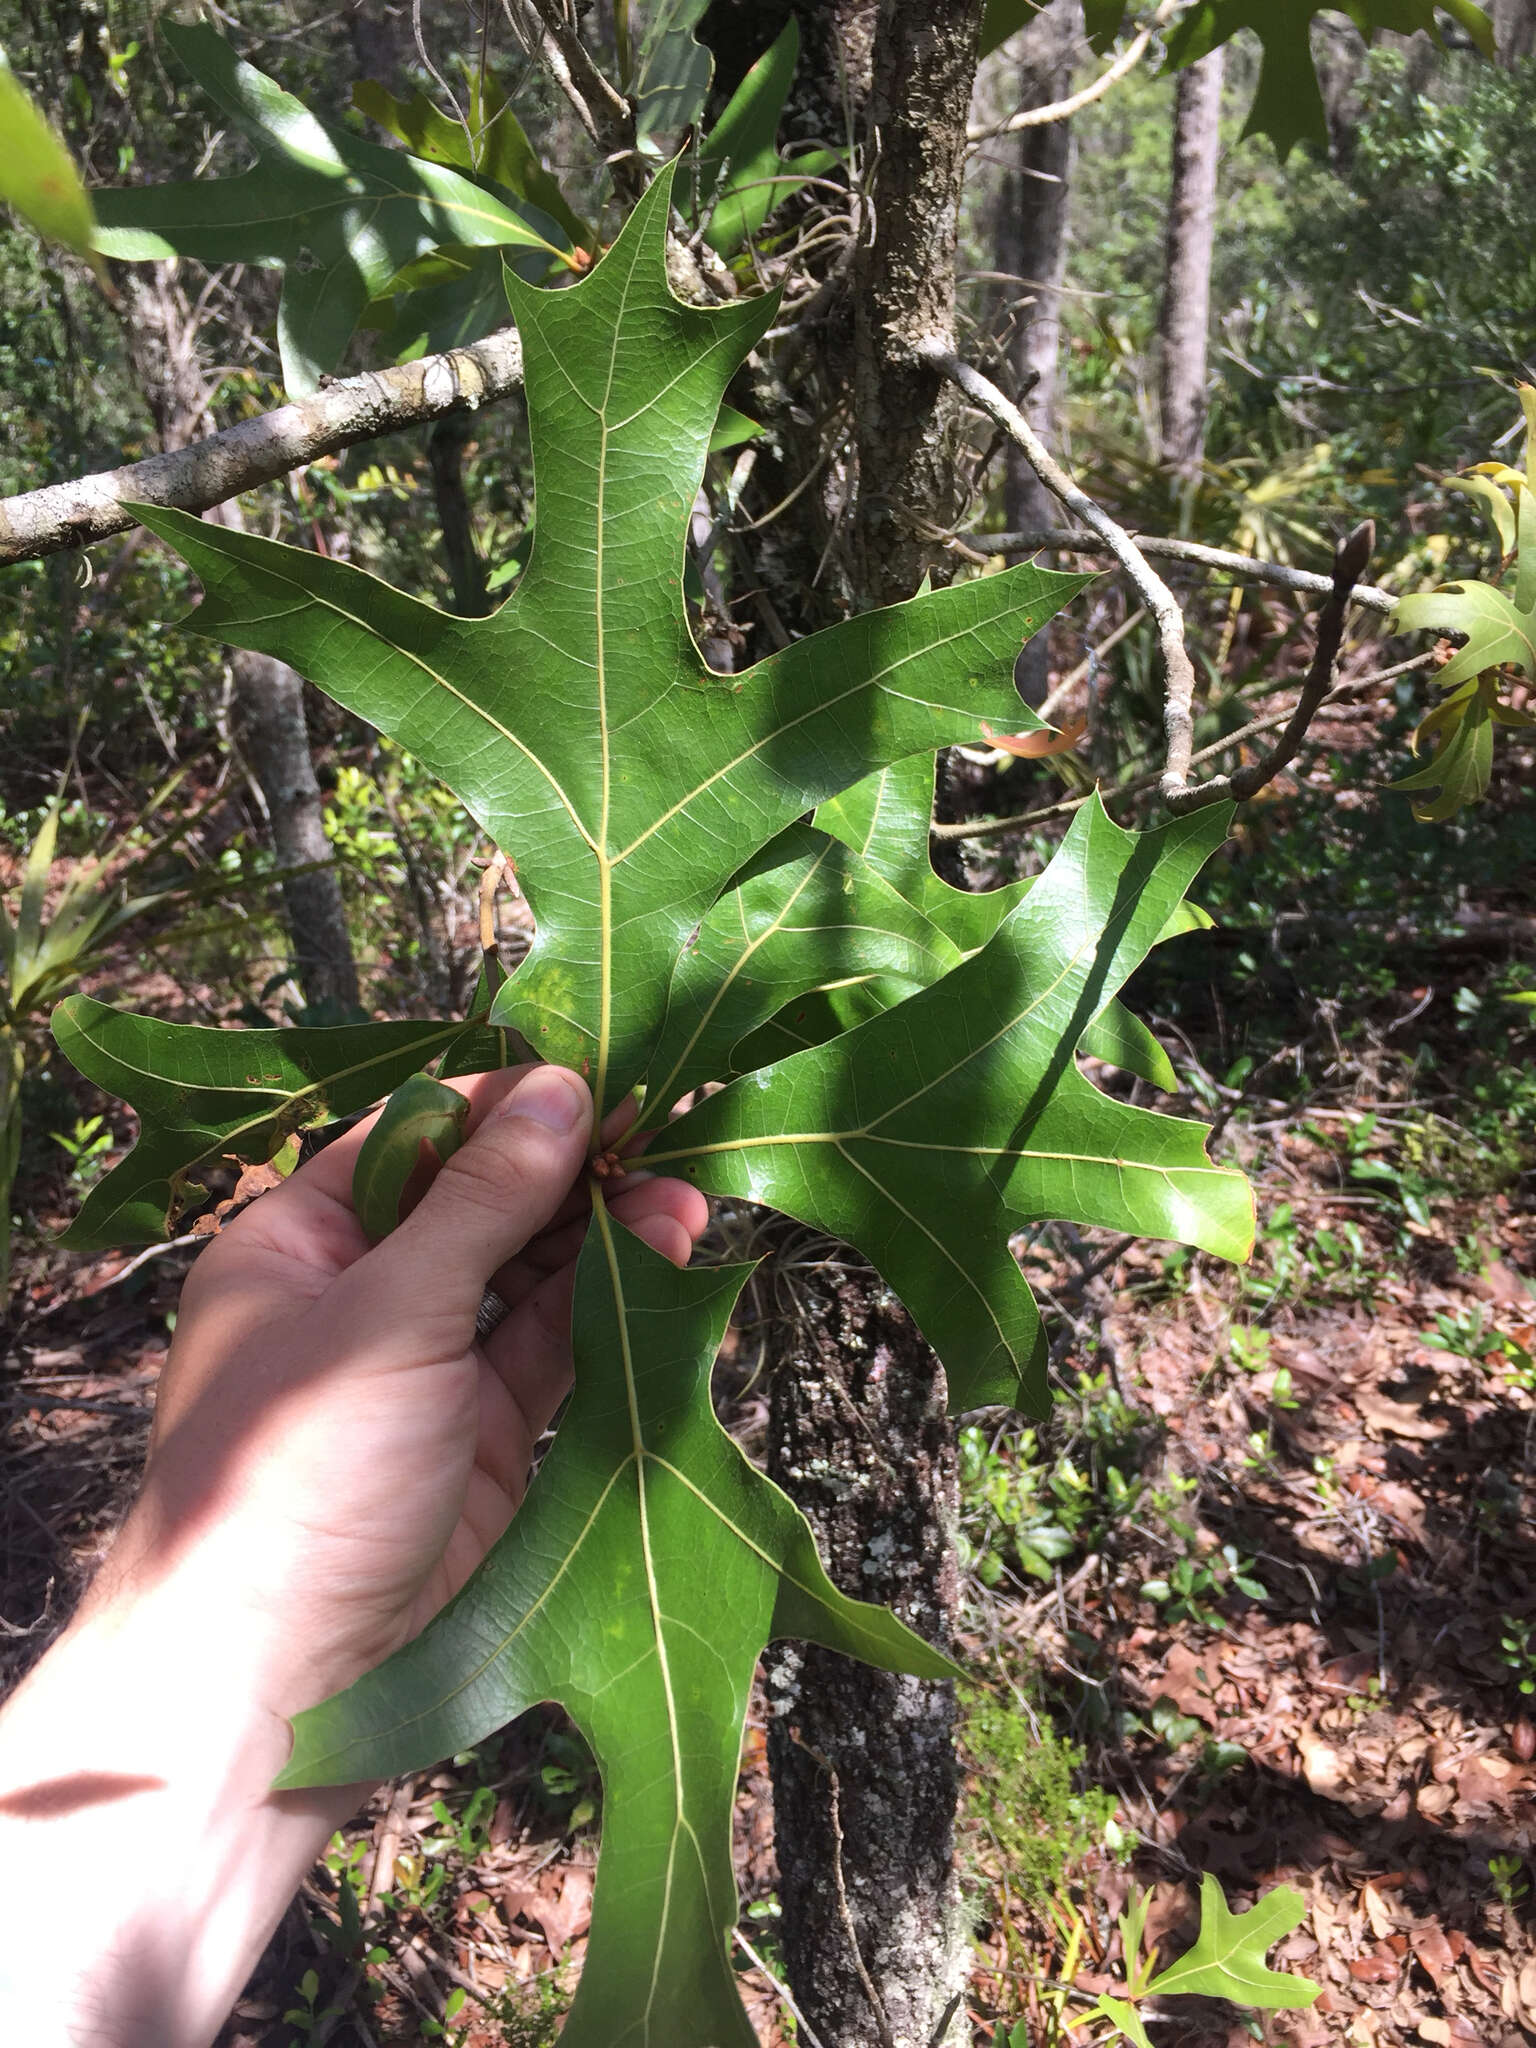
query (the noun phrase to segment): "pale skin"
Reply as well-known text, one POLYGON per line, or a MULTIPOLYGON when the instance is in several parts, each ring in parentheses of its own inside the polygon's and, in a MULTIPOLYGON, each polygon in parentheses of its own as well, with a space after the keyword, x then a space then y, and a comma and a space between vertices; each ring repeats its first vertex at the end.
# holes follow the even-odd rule
MULTIPOLYGON (((287 1717, 348 1684, 417 1633, 467 1578, 511 1520, 526 1485, 532 1448, 570 1384, 569 1311, 574 1264, 585 1226, 584 1168, 593 1147, 591 1097, 576 1074, 545 1066, 468 1079, 470 1136, 385 1246, 370 1251, 348 1199, 361 1125, 230 1224, 192 1268, 160 1389, 143 1488, 71 1625, 0 1714, 0 2039, 46 2048, 202 2048, 216 2033, 302 1877, 369 1787, 272 1794, 290 1747, 287 1717), (489 1283, 513 1311, 484 1345, 474 1340, 474 1313, 489 1283)), ((678 1181, 630 1176, 608 1187, 610 1212, 665 1257, 684 1264, 708 1216, 702 1195, 678 1181)))

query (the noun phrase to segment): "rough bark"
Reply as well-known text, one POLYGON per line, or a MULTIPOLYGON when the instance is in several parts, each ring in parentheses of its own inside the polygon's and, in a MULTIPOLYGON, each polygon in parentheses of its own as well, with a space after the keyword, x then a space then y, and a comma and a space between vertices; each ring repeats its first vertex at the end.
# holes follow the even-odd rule
POLYGON ((981 10, 980 0, 933 0, 922 8, 885 0, 877 23, 866 140, 871 204, 854 276, 855 342, 854 413, 858 477, 857 596, 865 606, 910 597, 935 559, 923 527, 952 519, 958 482, 951 443, 958 414, 954 399, 925 356, 935 342, 953 346, 956 218, 981 10))
MULTIPOLYGON (((237 709, 246 753, 267 810, 274 849, 283 867, 313 867, 283 884, 285 909, 299 981, 309 1006, 356 1008, 359 992, 340 884, 323 824, 323 805, 310 751, 300 676, 272 658, 241 650, 230 654, 237 709)), ((137 271, 126 297, 128 346, 165 455, 185 448, 206 422, 208 394, 197 355, 197 320, 171 263, 137 271)), ((213 514, 226 526, 239 531, 244 523, 233 499, 213 514)))
POLYGON ((1190 478, 1199 472, 1204 442, 1211 277, 1215 232, 1224 53, 1220 48, 1179 74, 1172 151, 1172 176, 1166 240, 1165 285, 1160 318, 1160 420, 1162 461, 1177 473, 1190 478))
POLYGON ((1493 13, 1497 51, 1500 63, 1510 66, 1530 56, 1536 48, 1536 0, 1494 0, 1493 13))
MULTIPOLYGON (((1013 145, 1017 155, 1001 194, 997 249, 999 270, 1022 281, 1011 288, 1022 295, 1009 344, 1010 362, 1026 417, 1050 447, 1058 440, 1059 368, 1064 279, 1069 241, 1070 199, 1074 146, 1072 122, 1064 121, 1021 131, 1013 145)), ((1018 106, 1048 106, 1068 94, 1083 31, 1081 0, 1052 0, 1019 39, 1018 106)), ((1056 524, 1056 503, 1017 448, 1010 445, 1005 454, 1004 512, 1009 529, 1032 529, 1056 524)), ((1026 698, 1040 703, 1048 692, 1049 638, 1042 634, 1027 645, 1020 661, 1020 682, 1026 698)))
MULTIPOLYGON (((953 1867, 953 1823, 957 1793, 953 1687, 877 1672, 821 1649, 779 1644, 768 1663, 769 1740, 786 1957, 795 1998, 827 2048, 922 2048, 967 2039, 961 2012, 940 2032, 949 2004, 964 1987, 968 1945, 953 1867)), ((958 1593, 954 1558, 955 1462, 942 1370, 900 1304, 872 1273, 855 1268, 821 1273, 780 1359, 773 1387, 769 1469, 808 1516, 833 1579, 848 1592, 891 1605, 919 1634, 947 1648, 952 1640, 958 1593)))
MULTIPOLYGON (((969 2038, 962 2004, 970 1956, 953 1857, 957 1785, 952 1687, 882 1674, 825 1652, 781 1648, 769 1663, 769 1687, 778 1712, 770 1736, 786 1965, 796 2000, 825 2048, 953 2048, 969 2038)), ((955 220, 980 10, 979 0, 917 8, 882 0, 865 123, 873 203, 851 276, 852 352, 843 394, 852 397, 855 439, 847 598, 858 609, 906 597, 937 560, 922 528, 952 516, 954 403, 919 351, 953 329, 955 220)), ((835 1582, 856 1596, 888 1601, 927 1638, 947 1646, 955 1628, 954 1467, 943 1372, 896 1298, 845 1252, 777 1350, 769 1470, 808 1514, 835 1582)))

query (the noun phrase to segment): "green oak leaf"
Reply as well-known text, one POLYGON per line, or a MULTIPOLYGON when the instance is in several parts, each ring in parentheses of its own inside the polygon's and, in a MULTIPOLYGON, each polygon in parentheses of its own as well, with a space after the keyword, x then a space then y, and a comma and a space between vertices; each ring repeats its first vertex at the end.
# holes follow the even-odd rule
POLYGON ((371 1243, 378 1243, 399 1224, 401 1199, 421 1160, 422 1147, 428 1147, 440 1165, 463 1143, 469 1103, 464 1095, 422 1072, 413 1073, 393 1091, 359 1151, 353 1174, 352 1195, 356 1215, 371 1243))
POLYGON ((750 1069, 733 1061, 733 1050, 783 1008, 809 991, 866 984, 878 978, 897 983, 896 1000, 926 985, 961 962, 960 949, 899 895, 867 861, 833 838, 797 823, 761 851, 711 908, 676 966, 664 1023, 647 1072, 643 1129, 662 1120, 680 1097, 704 1083, 750 1069))
POLYGON ((502 201, 458 171, 370 143, 317 119, 303 104, 238 56, 212 28, 166 21, 161 33, 221 111, 254 141, 260 162, 237 177, 97 191, 94 247, 101 255, 134 262, 186 255, 210 264, 242 262, 279 268, 284 274, 277 329, 285 383, 290 393, 306 393, 337 367, 366 307, 408 263, 441 246, 513 246, 541 273, 550 261, 570 262, 559 228, 543 214, 502 201))
POLYGON ((87 1194, 78 1215, 60 1241, 71 1249, 90 1250, 163 1240, 206 1192, 194 1174, 226 1157, 261 1163, 274 1157, 293 1135, 365 1109, 467 1033, 461 1022, 383 1022, 340 1027, 226 1031, 215 1027, 174 1024, 113 1009, 85 995, 67 997, 53 1012, 52 1030, 60 1050, 84 1076, 130 1103, 141 1116, 141 1135, 132 1152, 87 1194))
POLYGON ((1269 134, 1282 162, 1300 141, 1327 150, 1327 123, 1311 49, 1310 26, 1318 13, 1344 14, 1368 39, 1383 31, 1408 35, 1423 30, 1440 42, 1438 13, 1454 18, 1488 57, 1493 55, 1493 28, 1485 12, 1471 0, 1199 0, 1166 31, 1167 69, 1180 69, 1202 58, 1242 29, 1254 31, 1263 47, 1260 74, 1244 135, 1269 134))
POLYGON ((1209 1872, 1202 1877, 1200 1930, 1195 1945, 1181 1958, 1146 1984, 1144 1998, 1191 1994, 1224 1998, 1247 2009, 1272 2010, 1309 2008, 1320 1994, 1320 1987, 1306 1978, 1267 1969, 1264 1958, 1272 1945, 1299 1925, 1308 1910, 1304 1896, 1292 1886, 1279 1886, 1266 1893, 1243 1915, 1231 1914, 1217 1880, 1209 1872))
POLYGON ((714 1418, 709 1369, 749 1267, 679 1271, 610 1221, 600 1199, 577 1267, 573 1329, 576 1381, 570 1409, 517 1517, 463 1590, 417 1639, 344 1693, 296 1718, 294 1753, 279 1786, 343 1783, 416 1771, 478 1742, 540 1700, 564 1704, 591 1745, 604 1779, 604 1817, 589 1944, 576 1999, 560 2038, 567 2048, 751 2048, 756 2038, 739 2001, 727 1945, 736 1914, 730 1831, 744 1719, 757 1656, 771 1636, 801 1636, 885 1668, 948 1677, 955 1668, 883 1609, 846 1599, 827 1579, 799 1510, 751 1465, 714 1418))
MULTIPOLYGON (((816 824, 861 853, 901 895, 918 908, 967 955, 986 942, 1033 885, 1033 877, 982 892, 956 888, 940 877, 932 864, 930 830, 933 809, 935 765, 916 756, 896 764, 823 804, 816 814, 816 824)), ((1114 999, 1087 1029, 1080 1050, 1136 1075, 1165 1092, 1175 1092, 1179 1083, 1166 1052, 1145 1024, 1114 999)), ((1211 922, 1207 914, 1184 902, 1174 909, 1158 943, 1211 922)))
MULTIPOLYGON (((824 1043, 930 984, 974 950, 1032 886, 1028 880, 977 898, 939 880, 927 852, 933 764, 915 756, 822 806, 816 818, 837 827, 837 838, 798 824, 765 848, 713 905, 675 969, 663 1031, 646 1077, 647 1101, 639 1129, 662 1122, 680 1097, 703 1083, 749 1072, 807 1046, 824 1043)), ((1172 1092, 1178 1084, 1166 1052, 1144 1024, 1113 999, 1084 1035, 1082 1049, 1172 1092)))
POLYGON ((646 9, 647 21, 640 43, 636 83, 632 97, 637 137, 644 141, 675 133, 697 119, 705 104, 713 72, 712 52, 699 42, 694 32, 709 0, 652 0, 646 9))
POLYGON ((558 223, 574 248, 592 251, 597 247, 596 231, 571 208, 555 176, 547 171, 496 79, 469 71, 469 103, 468 127, 442 113, 420 89, 404 102, 375 81, 360 81, 352 87, 352 104, 401 141, 416 157, 455 168, 499 186, 558 223))
POLYGON ((493 617, 464 620, 412 599, 352 566, 165 509, 134 509, 197 570, 206 595, 193 623, 210 637, 277 655, 405 747, 452 788, 493 841, 512 855, 537 927, 532 950, 497 999, 491 1021, 516 1026, 541 1053, 587 1071, 606 1109, 644 1073, 676 958, 730 876, 806 809, 896 758, 980 733, 980 724, 1034 725, 1011 680, 1018 647, 1088 580, 1023 566, 850 619, 730 677, 706 670, 689 630, 682 588, 685 530, 726 383, 775 316, 772 295, 704 310, 672 295, 664 266, 671 169, 658 176, 608 253, 583 281, 556 292, 508 281, 522 340, 536 485, 536 536, 527 568, 493 617))
POLYGON ((1006 1241, 1011 1230, 1055 1218, 1188 1242, 1226 1258, 1246 1259, 1252 1246, 1253 1198, 1244 1177, 1207 1159, 1203 1127, 1118 1102, 1094 1089, 1072 1057, 1085 1029, 1154 943, 1198 869, 1226 836, 1232 808, 1216 805, 1141 836, 1116 828, 1096 798, 1078 813, 1055 858, 983 949, 938 982, 827 1046, 803 1051, 735 1082, 688 1113, 648 1152, 646 1164, 688 1177, 710 1192, 761 1201, 854 1244, 899 1293, 946 1367, 956 1408, 1006 1401, 1046 1412, 1045 1347, 1038 1309, 1006 1241))

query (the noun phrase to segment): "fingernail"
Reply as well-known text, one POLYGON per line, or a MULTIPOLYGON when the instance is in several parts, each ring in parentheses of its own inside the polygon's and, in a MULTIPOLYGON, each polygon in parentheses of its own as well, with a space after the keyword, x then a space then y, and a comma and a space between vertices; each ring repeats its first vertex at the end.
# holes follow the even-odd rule
POLYGON ((499 1115, 525 1118, 561 1135, 568 1134, 590 1117, 589 1101, 570 1073, 547 1065, 527 1075, 503 1100, 498 1110, 499 1115))

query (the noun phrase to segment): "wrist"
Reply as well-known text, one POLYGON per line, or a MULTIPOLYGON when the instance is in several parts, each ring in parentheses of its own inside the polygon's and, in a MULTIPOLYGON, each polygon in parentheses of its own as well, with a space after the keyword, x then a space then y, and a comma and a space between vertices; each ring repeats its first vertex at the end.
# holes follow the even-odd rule
POLYGON ((287 1724, 269 1702, 261 1654, 243 1640, 238 1614, 212 1612, 173 1579, 134 1594, 108 1565, 106 1582, 0 1715, 0 1890, 5 1890, 6 1958, 0 1972, 0 2036, 116 2048, 198 2048, 216 2032, 297 1885, 359 1796, 357 1788, 275 1794, 268 1789, 290 1750, 287 1724))

